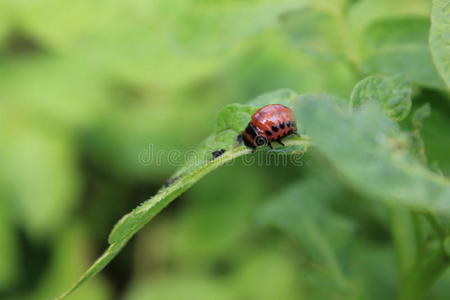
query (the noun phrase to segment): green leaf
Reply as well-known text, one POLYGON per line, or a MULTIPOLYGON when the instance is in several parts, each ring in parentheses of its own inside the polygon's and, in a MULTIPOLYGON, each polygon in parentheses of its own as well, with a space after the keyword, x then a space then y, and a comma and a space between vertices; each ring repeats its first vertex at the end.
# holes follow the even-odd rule
POLYGON ((392 119, 396 121, 403 120, 408 114, 411 108, 411 88, 408 82, 404 76, 370 76, 359 82, 355 87, 351 95, 351 106, 356 107, 373 102, 379 104, 387 115, 392 119))
POLYGON ((372 240, 363 240, 354 245, 351 250, 352 260, 356 267, 352 269, 353 276, 363 282, 359 286, 363 294, 359 299, 395 299, 398 281, 398 277, 396 268, 397 264, 396 258, 391 248, 382 243, 376 243, 372 240))
POLYGON ((367 57, 364 59, 362 69, 368 74, 373 73, 396 74, 406 74, 411 81, 429 87, 441 89, 446 88, 438 74, 433 64, 427 40, 429 21, 425 17, 416 17, 408 17, 386 18, 377 21, 371 24, 364 32, 365 42, 369 49, 367 57))
POLYGON ((337 287, 344 288, 347 284, 347 280, 343 272, 343 267, 340 262, 338 256, 343 254, 343 252, 351 241, 354 231, 353 224, 345 218, 331 211, 329 207, 332 199, 337 197, 342 191, 339 186, 329 184, 315 177, 292 185, 288 187, 279 195, 273 198, 270 204, 263 208, 259 215, 259 220, 266 224, 272 225, 278 228, 289 236, 294 238, 313 260, 321 265, 325 268, 324 272, 334 283, 337 287))
POLYGON ((280 17, 282 27, 291 41, 301 51, 328 63, 331 61, 343 63, 349 72, 351 70, 353 76, 360 77, 360 50, 358 38, 347 19, 347 10, 351 7, 352 1, 340 1, 318 0, 309 2, 307 5, 297 10, 293 10, 285 14, 280 17))
POLYGON ((156 195, 142 204, 124 217, 116 224, 109 237, 108 241, 111 244, 125 240, 133 235, 138 231, 159 212, 173 200, 185 191, 204 176, 213 170, 227 162, 232 160, 237 157, 247 154, 251 152, 248 148, 242 146, 226 151, 220 158, 209 161, 198 162, 194 167, 177 176, 181 176, 175 183, 168 187, 159 191, 156 195))
MULTIPOLYGON (((126 244, 130 238, 172 201, 210 172, 238 157, 251 153, 252 150, 244 146, 236 145, 236 138, 239 131, 243 129, 246 124, 244 116, 248 116, 247 123, 253 110, 257 110, 257 106, 249 106, 236 104, 232 104, 224 108, 218 115, 215 133, 206 139, 204 143, 196 150, 193 159, 188 160, 185 166, 173 175, 168 186, 164 187, 154 196, 120 219, 111 232, 108 241, 110 245, 103 255, 94 263, 75 285, 57 299, 61 299, 71 293, 86 281, 102 270, 120 251, 126 244), (226 149, 225 154, 213 160, 211 152, 218 149, 226 149)), ((285 141, 286 146, 293 148, 290 149, 305 151, 310 144, 309 140, 305 137, 294 137, 285 141)), ((265 99, 269 99, 274 102, 274 95, 288 96, 292 98, 292 94, 284 92, 276 92, 268 95, 265 99)), ((278 100, 285 101, 281 96, 278 100)))
POLYGON ((398 0, 394 1, 390 0, 379 0, 375 1, 361 0, 352 6, 349 12, 349 18, 354 30, 359 31, 364 31, 371 24, 380 20, 388 18, 404 18, 420 16, 427 18, 429 16, 430 6, 431 8, 430 1, 426 0, 398 0))
POLYGON ((121 250, 127 244, 128 240, 123 240, 120 242, 111 244, 101 257, 98 258, 89 268, 75 284, 68 290, 60 296, 55 299, 63 299, 69 295, 87 281, 93 277, 103 269, 121 250))
POLYGON ((436 106, 434 100, 440 101, 446 98, 440 98, 434 99, 425 94, 419 100, 425 102, 430 101, 431 114, 429 118, 424 121, 424 125, 420 129, 420 133, 423 138, 424 143, 426 147, 427 161, 429 161, 432 168, 438 173, 443 172, 447 177, 450 176, 450 161, 448 153, 448 149, 450 149, 450 138, 448 131, 450 124, 447 111, 438 106, 436 106))
POLYGON ((442 82, 433 66, 431 56, 427 47, 425 46, 412 46, 410 47, 395 47, 385 50, 381 50, 367 58, 363 63, 363 69, 367 74, 374 73, 395 74, 404 73, 413 82, 426 87, 441 89, 445 88, 444 83, 442 82))
POLYGON ((307 6, 298 10, 287 13, 281 19, 283 27, 288 36, 300 50, 314 56, 325 59, 341 59, 346 57, 345 48, 343 44, 343 39, 335 32, 339 25, 335 15, 328 11, 311 6, 307 6))
POLYGON ((219 113, 217 117, 215 132, 219 132, 227 130, 232 130, 236 133, 246 126, 249 121, 250 116, 257 110, 258 106, 252 106, 239 104, 231 104, 224 107, 219 113))
POLYGON ((175 182, 167 188, 163 188, 154 196, 125 216, 116 224, 109 237, 108 241, 110 245, 104 253, 88 270, 75 285, 57 299, 61 299, 70 294, 85 282, 94 276, 104 268, 120 251, 126 244, 130 238, 172 201, 204 176, 213 170, 237 157, 250 153, 250 149, 241 146, 228 151, 219 158, 211 161, 195 162, 197 164, 184 173, 173 177, 175 182))
POLYGON ((317 97, 306 95, 299 97, 298 107, 294 110, 304 124, 305 130, 314 142, 317 148, 335 167, 338 173, 349 185, 372 198, 383 200, 393 205, 400 205, 416 210, 437 212, 441 214, 450 214, 450 183, 448 179, 432 172, 425 167, 411 152, 409 136, 401 131, 396 123, 387 118, 377 105, 364 105, 350 114, 339 109, 334 105, 317 97))
POLYGON ((425 104, 418 108, 414 113, 411 120, 413 125, 416 129, 419 129, 423 127, 423 124, 424 120, 431 116, 431 110, 430 105, 429 103, 425 103, 425 104))
POLYGON ((443 0, 433 0, 431 18, 430 41, 430 46, 433 59, 435 65, 446 85, 450 90, 450 20, 450 5, 449 1, 443 0))
MULTIPOLYGON (((271 190, 270 185, 261 186, 261 182, 265 180, 264 174, 259 168, 248 168, 246 163, 242 163, 239 159, 236 163, 220 169, 212 176, 207 176, 186 192, 186 198, 185 209, 179 213, 171 226, 170 238, 173 249, 170 253, 171 259, 177 260, 180 264, 194 267, 198 270, 203 268, 208 269, 215 263, 218 257, 227 256, 231 248, 241 243, 241 239, 246 237, 249 216, 253 214, 255 207, 271 190), (232 179, 232 189, 229 184, 224 184, 232 179), (188 261, 184 257, 189 257, 188 261)), ((257 153, 254 158, 267 154, 257 153)))
POLYGON ((406 17, 390 18, 385 18, 372 23, 366 30, 366 46, 373 48, 378 48, 394 46, 399 46, 407 44, 413 45, 418 44, 428 44, 428 30, 430 23, 428 19, 424 17, 414 16, 404 16, 406 17))

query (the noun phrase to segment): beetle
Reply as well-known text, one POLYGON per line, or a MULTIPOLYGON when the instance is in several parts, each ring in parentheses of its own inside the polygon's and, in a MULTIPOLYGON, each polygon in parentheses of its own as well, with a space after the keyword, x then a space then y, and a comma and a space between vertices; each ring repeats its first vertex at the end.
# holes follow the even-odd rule
POLYGON ((281 140, 283 138, 293 134, 297 134, 297 128, 295 115, 290 108, 280 104, 272 104, 261 107, 251 117, 251 119, 247 126, 242 133, 238 135, 238 141, 244 143, 244 145, 254 150, 260 146, 268 145, 271 149, 272 147, 271 142, 275 141, 284 146, 281 140))

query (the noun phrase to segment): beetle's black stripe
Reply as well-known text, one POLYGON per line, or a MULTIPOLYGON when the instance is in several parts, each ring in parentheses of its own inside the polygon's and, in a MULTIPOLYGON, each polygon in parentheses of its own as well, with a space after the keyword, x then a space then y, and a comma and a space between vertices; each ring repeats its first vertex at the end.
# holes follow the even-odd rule
POLYGON ((245 130, 252 138, 254 138, 258 135, 257 134, 252 124, 250 123, 249 123, 245 130))
POLYGON ((247 139, 246 135, 244 135, 242 136, 242 140, 244 144, 244 145, 252 149, 255 149, 256 147, 251 141, 247 139))

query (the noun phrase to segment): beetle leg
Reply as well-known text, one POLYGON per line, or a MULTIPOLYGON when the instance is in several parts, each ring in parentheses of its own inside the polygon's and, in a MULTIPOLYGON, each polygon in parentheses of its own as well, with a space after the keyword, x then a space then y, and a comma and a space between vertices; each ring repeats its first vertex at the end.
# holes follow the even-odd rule
POLYGON ((280 145, 285 146, 285 144, 280 140, 282 139, 278 139, 276 140, 280 145))
POLYGON ((268 145, 272 150, 273 148, 270 141, 269 140, 268 145))

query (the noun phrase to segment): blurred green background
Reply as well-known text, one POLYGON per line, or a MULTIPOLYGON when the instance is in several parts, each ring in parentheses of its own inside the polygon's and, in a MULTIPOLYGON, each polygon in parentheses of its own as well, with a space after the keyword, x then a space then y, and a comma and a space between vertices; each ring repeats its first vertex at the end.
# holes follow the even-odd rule
MULTIPOLYGON (((262 93, 289 87, 299 93, 326 92, 348 99, 353 86, 366 75, 381 72, 407 71, 414 85, 413 110, 428 101, 432 112, 422 131, 430 165, 450 176, 450 103, 443 84, 432 65, 427 43, 431 3, 427 0, 342 0, 336 1, 238 0, 0 0, 0 299, 46 299, 57 295, 70 286, 106 247, 108 232, 119 218, 153 194, 178 167, 163 159, 161 164, 144 165, 138 155, 151 146, 153 151, 192 150, 212 131, 216 114, 224 105, 235 102, 244 103, 262 93), (301 10, 308 4, 326 13, 312 14, 301 10)), ((346 186, 321 158, 307 153, 303 166, 245 166, 239 161, 215 171, 174 202, 138 234, 103 272, 67 299, 122 299, 127 300, 170 299, 392 299, 397 291, 397 268, 384 206, 370 201, 346 186), (326 212, 315 199, 318 185, 335 193, 331 201, 339 213, 326 212), (276 205, 302 194, 311 197, 310 203, 296 213, 276 205), (311 174, 321 174, 322 183, 307 179, 311 174), (282 221, 272 221, 274 215, 281 216, 282 221), (333 267, 335 259, 343 268, 333 267)), ((450 275, 447 271, 432 291, 432 299, 449 299, 450 275)), ((405 120, 401 127, 411 128, 405 120)))

